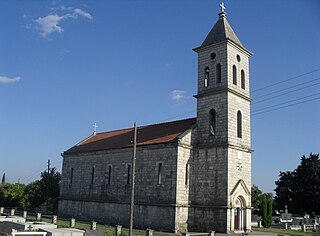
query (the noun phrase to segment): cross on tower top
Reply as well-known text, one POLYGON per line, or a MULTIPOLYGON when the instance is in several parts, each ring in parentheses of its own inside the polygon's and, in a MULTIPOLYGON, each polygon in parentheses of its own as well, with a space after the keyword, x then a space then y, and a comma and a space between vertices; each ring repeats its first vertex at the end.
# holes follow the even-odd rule
POLYGON ((224 13, 226 8, 225 7, 223 1, 222 4, 221 2, 219 6, 221 7, 221 12, 223 12, 224 13))
POLYGON ((94 128, 94 132, 93 132, 95 135, 96 131, 97 127, 98 127, 96 123, 95 122, 93 126, 94 128))

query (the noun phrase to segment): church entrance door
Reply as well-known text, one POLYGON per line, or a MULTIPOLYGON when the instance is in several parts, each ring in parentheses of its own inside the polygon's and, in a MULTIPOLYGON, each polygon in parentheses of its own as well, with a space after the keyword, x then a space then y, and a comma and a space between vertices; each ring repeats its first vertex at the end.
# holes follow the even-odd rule
POLYGON ((235 202, 234 211, 234 230, 243 230, 246 223, 245 220, 246 218, 244 206, 245 205, 241 197, 238 197, 235 202))

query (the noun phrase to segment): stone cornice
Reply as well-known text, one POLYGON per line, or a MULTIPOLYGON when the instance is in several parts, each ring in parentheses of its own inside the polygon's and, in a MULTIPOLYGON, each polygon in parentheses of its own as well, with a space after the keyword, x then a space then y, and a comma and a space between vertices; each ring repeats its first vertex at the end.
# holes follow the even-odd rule
POLYGON ((242 146, 232 144, 225 142, 218 142, 214 143, 206 143, 198 144, 194 147, 197 148, 217 148, 215 147, 229 148, 238 150, 250 153, 254 152, 253 151, 250 146, 246 146, 240 145, 242 146))
POLYGON ((197 47, 193 49, 192 50, 198 53, 202 51, 204 51, 211 48, 217 47, 224 44, 229 44, 236 48, 240 51, 247 55, 248 57, 253 55, 254 54, 245 48, 240 46, 231 40, 229 39, 224 39, 226 40, 216 43, 210 45, 197 47))
POLYGON ((251 102, 251 101, 250 97, 239 92, 231 88, 227 88, 224 86, 222 87, 217 87, 209 89, 196 95, 193 96, 196 98, 196 99, 212 95, 219 94, 225 92, 229 92, 240 97, 249 102, 251 102))

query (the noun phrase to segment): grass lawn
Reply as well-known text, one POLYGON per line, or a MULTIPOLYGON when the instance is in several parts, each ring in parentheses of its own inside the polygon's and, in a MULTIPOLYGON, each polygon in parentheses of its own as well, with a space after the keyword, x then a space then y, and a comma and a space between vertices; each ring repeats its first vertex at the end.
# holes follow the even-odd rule
POLYGON ((253 227, 252 229, 253 231, 268 232, 275 233, 284 234, 292 236, 319 236, 320 234, 320 233, 310 232, 306 232, 296 231, 288 229, 287 230, 283 229, 267 228, 259 228, 253 227))

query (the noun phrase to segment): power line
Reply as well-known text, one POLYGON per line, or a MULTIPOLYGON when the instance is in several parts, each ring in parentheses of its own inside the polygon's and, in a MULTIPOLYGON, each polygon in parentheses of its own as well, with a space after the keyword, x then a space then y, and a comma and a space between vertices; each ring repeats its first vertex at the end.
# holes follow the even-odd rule
POLYGON ((320 95, 320 93, 316 93, 311 95, 306 96, 296 99, 291 100, 277 104, 263 108, 253 111, 251 112, 254 113, 268 109, 274 107, 290 103, 295 102, 293 101, 297 101, 307 98, 312 97, 318 95, 320 95))
POLYGON ((193 111, 186 112, 179 115, 167 118, 163 120, 159 121, 159 123, 174 119, 175 118, 176 118, 189 114, 193 113, 197 110, 193 110, 193 111))
POLYGON ((259 96, 252 99, 254 100, 265 97, 271 95, 275 93, 278 93, 292 88, 299 87, 299 86, 307 84, 315 81, 320 80, 320 78, 315 79, 310 81, 305 82, 289 87, 283 89, 268 93, 264 95, 259 96))
POLYGON ((318 98, 311 99, 304 101, 288 105, 273 109, 269 110, 256 113, 250 115, 253 116, 266 113, 269 112, 270 112, 282 109, 288 107, 293 106, 304 103, 316 100, 319 100, 320 98, 320 97, 318 98))
POLYGON ((297 76, 292 77, 288 79, 281 81, 268 85, 267 86, 256 89, 251 92, 252 93, 262 90, 272 87, 279 84, 284 83, 288 81, 296 79, 306 75, 311 74, 315 72, 320 71, 320 68, 313 70, 297 76))
POLYGON ((250 103, 253 104, 251 105, 255 104, 270 100, 278 97, 284 96, 284 95, 292 93, 298 91, 314 86, 320 84, 320 82, 318 83, 312 84, 308 86, 303 87, 301 88, 286 92, 287 93, 284 93, 274 96, 273 97, 264 99, 260 101, 250 103))

